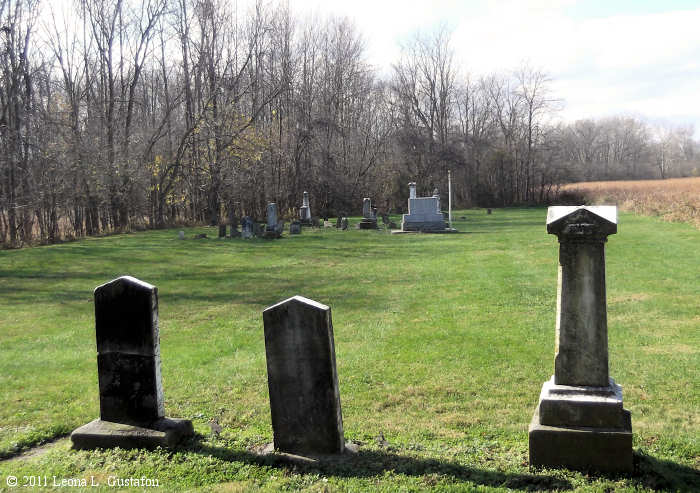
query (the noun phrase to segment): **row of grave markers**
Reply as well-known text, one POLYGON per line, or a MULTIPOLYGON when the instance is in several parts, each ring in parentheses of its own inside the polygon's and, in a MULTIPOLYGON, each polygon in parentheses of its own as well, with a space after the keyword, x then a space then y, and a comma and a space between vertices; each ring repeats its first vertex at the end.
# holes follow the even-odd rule
MULTIPOLYGON (((543 385, 538 405, 529 428, 530 465, 609 471, 632 471, 632 437, 630 413, 622 407, 622 388, 608 376, 608 361, 604 245, 609 235, 617 232, 617 212, 614 206, 583 207, 549 207, 546 230, 559 238, 559 269, 554 377, 543 385)), ((157 288, 132 277, 121 277, 94 289, 100 402, 100 418, 75 430, 71 436, 74 448, 172 446, 194 432, 191 421, 165 418, 161 383, 157 288)), ((269 398, 275 450, 285 453, 308 455, 344 453, 345 445, 330 307, 300 296, 295 296, 263 310, 269 398)))
MULTIPOLYGON (((435 189, 432 197, 416 197, 416 184, 412 181, 409 185, 408 213, 402 216, 401 230, 395 232, 455 232, 452 228, 448 228, 444 220, 444 216, 440 209, 439 192, 435 189)), ((279 238, 284 230, 284 222, 278 219, 277 203, 269 203, 267 207, 267 221, 264 229, 248 215, 241 220, 241 232, 238 231, 238 219, 232 214, 229 219, 230 227, 230 238, 240 237, 247 238, 258 236, 269 238, 279 238)), ((292 222, 289 229, 290 234, 300 234, 302 226, 319 226, 318 219, 311 216, 308 192, 304 191, 302 205, 299 209, 300 220, 292 222)), ((378 229, 377 214, 377 209, 371 205, 371 198, 363 198, 363 206, 362 219, 358 225, 358 229, 378 229)), ((339 216, 336 222, 336 228, 347 230, 349 221, 346 217, 339 216)), ((219 238, 227 237, 227 225, 222 223, 219 227, 219 238)), ((390 221, 387 214, 382 214, 383 223, 388 227, 396 228, 395 224, 390 221)), ((180 238, 184 240, 184 232, 180 232, 180 238)))

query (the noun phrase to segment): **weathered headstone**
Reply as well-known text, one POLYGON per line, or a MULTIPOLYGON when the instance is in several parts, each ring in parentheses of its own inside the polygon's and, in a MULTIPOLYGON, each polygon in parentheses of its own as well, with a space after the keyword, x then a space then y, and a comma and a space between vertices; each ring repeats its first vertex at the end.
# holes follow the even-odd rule
POLYGON ((341 226, 342 216, 338 216, 336 219, 335 227, 338 229, 340 229, 341 226))
POLYGON ((262 237, 264 234, 265 230, 265 226, 261 225, 258 221, 253 221, 252 226, 252 231, 254 236, 257 237, 262 237))
POLYGON ((184 240, 185 239, 185 235, 184 231, 179 231, 178 233, 178 237, 180 240, 184 240))
POLYGON ((359 229, 377 229, 377 221, 376 216, 373 211, 370 198, 363 198, 363 217, 359 224, 359 229))
POLYGON ((240 237, 241 235, 240 231, 238 229, 238 218, 232 211, 229 215, 230 235, 231 239, 232 238, 240 237))
POLYGON ((343 217, 341 220, 341 230, 345 231, 346 230, 348 229, 349 225, 349 221, 347 217, 343 217))
POLYGON ((274 229, 276 226, 278 221, 277 214, 277 208, 276 203, 269 203, 267 207, 267 229, 274 229))
POLYGON ((270 307, 263 312, 265 342, 271 415, 275 450, 298 454, 338 454, 343 452, 345 447, 340 399, 336 366, 331 312, 330 307, 300 296, 295 296, 270 307))
POLYGON ((278 221, 277 212, 277 208, 276 203, 269 203, 267 207, 267 221, 264 233, 263 234, 264 237, 269 239, 280 238, 283 231, 283 222, 282 225, 282 229, 280 229, 280 221, 278 221))
POLYGON ((633 466, 632 457, 632 437, 630 413, 623 408, 622 388, 609 377, 604 245, 608 235, 617 233, 617 211, 615 206, 573 207, 549 207, 547 219, 547 233, 558 235, 559 243, 559 268, 554 376, 543 385, 539 402, 529 429, 530 465, 554 467, 562 466, 574 469, 612 471, 631 471, 633 466))
POLYGON ((416 186, 414 182, 410 182, 409 187, 408 214, 403 214, 402 225, 402 231, 444 232, 447 226, 444 220, 444 216, 440 211, 439 200, 439 196, 423 197, 416 197, 416 186))
POLYGON ((226 224, 224 223, 219 223, 218 228, 218 237, 221 238, 225 238, 226 236, 226 224))
POLYGON ((300 234, 302 230, 301 224, 299 221, 295 221, 291 223, 290 224, 290 235, 300 234))
POLYGON ((253 237, 253 233, 254 221, 248 216, 244 216, 241 221, 241 236, 245 239, 249 239, 253 237))
POLYGON ((157 288, 132 277, 124 276, 96 288, 94 293, 95 305, 98 377, 100 400, 100 418, 77 429, 71 435, 73 447, 82 449, 118 447, 127 448, 173 446, 182 438, 193 435, 193 427, 189 420, 166 418, 164 414, 164 401, 161 380, 157 288))

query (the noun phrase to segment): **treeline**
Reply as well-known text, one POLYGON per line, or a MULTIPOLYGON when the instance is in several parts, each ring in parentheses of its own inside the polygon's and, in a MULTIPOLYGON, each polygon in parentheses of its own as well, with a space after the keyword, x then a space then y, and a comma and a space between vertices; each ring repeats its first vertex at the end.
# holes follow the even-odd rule
POLYGON ((281 5, 258 3, 244 11, 225 0, 75 0, 67 17, 51 10, 59 5, 39 0, 0 0, 0 244, 11 247, 144 227, 157 228, 185 222, 214 224, 232 215, 264 218, 265 204, 275 201, 286 216, 294 215, 304 190, 310 191, 312 211, 321 216, 358 213, 366 195, 383 211, 398 212, 405 208, 409 181, 417 181, 420 195, 437 188, 446 193, 447 170, 452 170, 454 199, 458 207, 545 203, 553 198, 562 182, 594 179, 663 177, 698 173, 700 152, 689 128, 659 129, 631 117, 560 124, 551 123, 561 102, 551 96, 547 74, 525 66, 511 73, 469 77, 456 65, 447 30, 415 36, 385 78, 367 62, 362 35, 347 18, 303 18, 281 5))

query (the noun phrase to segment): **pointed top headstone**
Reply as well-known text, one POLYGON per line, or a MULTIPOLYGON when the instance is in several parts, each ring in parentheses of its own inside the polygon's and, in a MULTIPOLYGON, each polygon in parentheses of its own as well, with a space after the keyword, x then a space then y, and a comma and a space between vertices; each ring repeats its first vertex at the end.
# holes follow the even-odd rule
POLYGON ((263 310, 264 330, 271 415, 275 450, 294 453, 342 453, 345 448, 330 307, 301 296, 294 296, 263 310))
POLYGON ((617 206, 553 206, 548 208, 546 225, 548 233, 557 235, 561 239, 603 239, 609 235, 617 233, 617 206))
POLYGON ((159 354, 158 309, 157 287, 130 276, 123 276, 94 288, 97 349, 98 353, 117 352, 150 356, 154 354, 159 354))

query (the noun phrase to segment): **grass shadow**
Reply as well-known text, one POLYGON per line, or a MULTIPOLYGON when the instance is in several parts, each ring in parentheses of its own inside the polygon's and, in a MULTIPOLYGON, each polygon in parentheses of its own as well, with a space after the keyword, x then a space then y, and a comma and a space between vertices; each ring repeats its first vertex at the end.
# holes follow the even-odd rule
POLYGON ((292 469, 298 473, 306 473, 347 478, 364 478, 381 477, 386 471, 416 477, 435 475, 445 476, 479 485, 529 491, 550 490, 570 490, 574 488, 568 480, 549 475, 539 474, 521 474, 482 469, 444 460, 406 456, 388 451, 362 450, 356 453, 321 460, 316 463, 290 463, 287 459, 274 455, 259 455, 247 450, 219 447, 203 444, 198 437, 191 442, 188 447, 190 451, 201 455, 212 456, 224 461, 238 462, 281 469, 292 469))
POLYGON ((635 476, 631 479, 641 487, 647 488, 657 491, 673 491, 685 493, 696 492, 700 491, 700 470, 686 466, 667 460, 657 458, 641 452, 635 451, 634 455, 635 467, 635 476))

